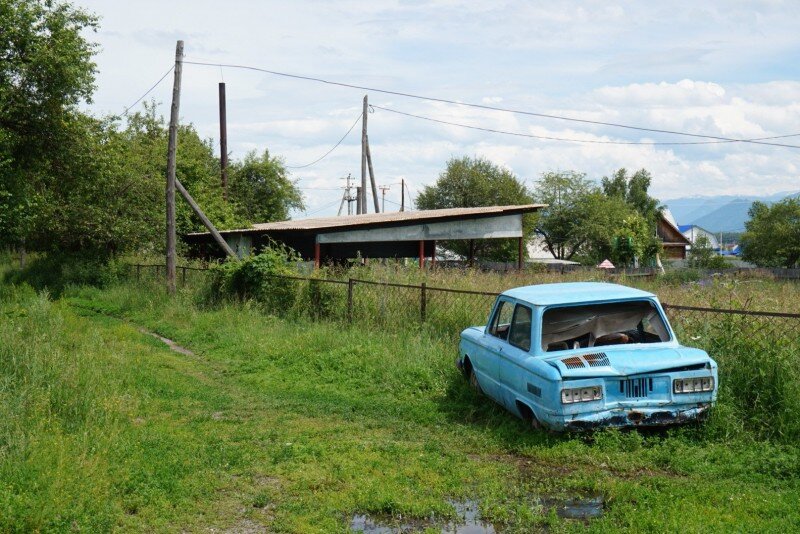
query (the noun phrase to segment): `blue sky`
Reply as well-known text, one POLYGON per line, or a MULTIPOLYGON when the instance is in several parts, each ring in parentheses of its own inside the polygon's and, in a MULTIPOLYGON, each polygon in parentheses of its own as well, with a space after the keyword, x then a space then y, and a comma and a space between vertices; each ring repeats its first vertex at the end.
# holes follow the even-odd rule
MULTIPOLYGON (((144 92, 173 63, 175 40, 185 40, 187 59, 244 64, 370 86, 452 99, 589 119, 740 138, 800 133, 800 2, 429 2, 401 1, 273 2, 257 1, 127 2, 84 0, 78 3, 101 16, 98 90, 91 109, 97 113, 118 112, 144 92)), ((620 167, 647 167, 654 175, 653 192, 662 199, 696 195, 769 193, 800 190, 800 149, 734 144, 681 147, 565 143, 505 136, 434 124, 377 110, 369 116, 371 144, 378 184, 395 184, 405 177, 414 192, 434 181, 451 156, 483 156, 505 166, 533 185, 543 171, 577 169, 596 179, 620 167)), ((243 71, 185 65, 181 119, 195 124, 203 136, 218 138, 216 83, 227 82, 229 147, 235 157, 267 148, 293 166, 311 162, 331 148, 359 115, 363 92, 243 71)), ((371 93, 370 103, 445 120, 539 135, 610 141, 682 140, 667 136, 521 116, 371 93)), ((316 165, 294 172, 312 215, 335 214, 343 175, 360 176, 360 141, 357 127, 337 151, 316 165)), ((169 77, 153 94, 168 115, 171 81, 169 77)), ((390 185, 387 210, 399 199, 399 186, 390 185)), ((800 136, 785 141, 800 145, 800 136)))

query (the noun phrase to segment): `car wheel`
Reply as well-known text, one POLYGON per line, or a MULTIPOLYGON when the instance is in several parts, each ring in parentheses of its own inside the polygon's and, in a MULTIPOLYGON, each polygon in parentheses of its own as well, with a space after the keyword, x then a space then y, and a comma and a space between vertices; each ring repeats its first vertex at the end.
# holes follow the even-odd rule
POLYGON ((478 394, 481 395, 483 394, 482 390, 478 382, 477 377, 473 369, 470 367, 468 379, 470 387, 478 394))
POLYGON ((530 427, 534 430, 541 430, 544 428, 543 427, 535 415, 532 414, 529 423, 530 423, 530 427))

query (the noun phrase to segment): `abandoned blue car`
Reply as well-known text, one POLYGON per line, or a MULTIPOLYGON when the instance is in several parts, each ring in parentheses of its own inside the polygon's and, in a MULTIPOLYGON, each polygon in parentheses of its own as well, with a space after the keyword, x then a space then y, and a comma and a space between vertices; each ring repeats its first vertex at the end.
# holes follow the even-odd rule
POLYGON ((655 294, 611 283, 561 283, 529 286, 508 290, 497 298, 486 326, 468 328, 462 332, 457 363, 471 385, 535 427, 556 430, 582 430, 596 427, 659 426, 696 420, 715 404, 718 384, 717 364, 705 351, 679 345, 655 294))

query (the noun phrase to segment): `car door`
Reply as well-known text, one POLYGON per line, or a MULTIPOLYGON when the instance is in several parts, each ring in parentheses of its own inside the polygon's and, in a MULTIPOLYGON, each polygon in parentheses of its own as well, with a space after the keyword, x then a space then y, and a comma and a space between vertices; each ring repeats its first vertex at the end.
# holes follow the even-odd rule
POLYGON ((524 361, 530 357, 530 353, 532 338, 532 327, 533 311, 531 307, 517 302, 514 309, 505 346, 500 353, 502 357, 498 361, 499 365, 500 383, 502 390, 503 403, 511 410, 515 411, 516 399, 525 396, 523 392, 526 388, 528 379, 530 374, 524 370, 524 361))
POLYGON ((500 387, 499 362, 502 353, 507 347, 507 339, 513 313, 514 303, 509 298, 499 297, 483 337, 483 349, 474 362, 479 383, 484 392, 498 402, 502 404, 502 388, 500 387))

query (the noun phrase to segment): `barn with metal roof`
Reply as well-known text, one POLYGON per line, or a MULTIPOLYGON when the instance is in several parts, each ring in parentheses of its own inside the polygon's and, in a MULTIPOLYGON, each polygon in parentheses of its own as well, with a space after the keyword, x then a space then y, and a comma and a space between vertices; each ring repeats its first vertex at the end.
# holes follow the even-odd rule
MULTIPOLYGON (((220 231, 223 238, 241 258, 273 241, 285 244, 298 252, 304 259, 313 260, 317 266, 323 263, 359 257, 366 258, 419 258, 422 266, 426 257, 435 261, 436 241, 515 238, 519 240, 519 264, 523 260, 523 215, 534 212, 545 206, 540 204, 516 205, 395 212, 333 217, 301 219, 255 224, 250 228, 220 231)), ((224 253, 217 247, 209 233, 192 233, 183 237, 195 257, 222 257, 224 253)))

